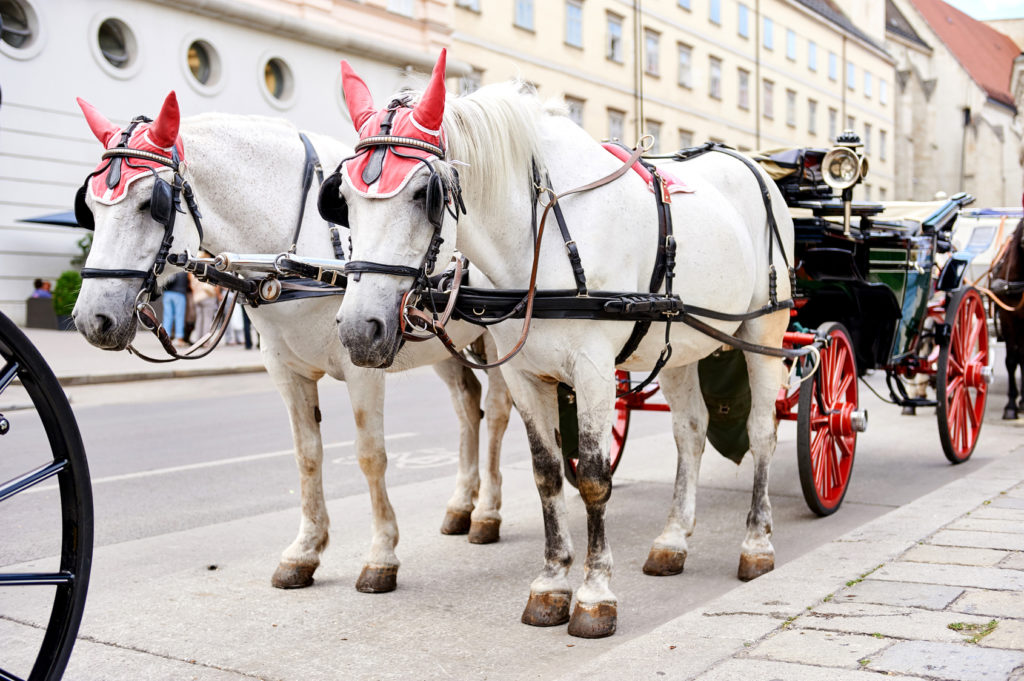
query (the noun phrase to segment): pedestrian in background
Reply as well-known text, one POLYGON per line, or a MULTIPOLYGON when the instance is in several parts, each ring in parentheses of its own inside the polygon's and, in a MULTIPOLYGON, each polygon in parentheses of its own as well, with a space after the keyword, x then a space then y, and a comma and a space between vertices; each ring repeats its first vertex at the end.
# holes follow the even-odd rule
POLYGON ((180 271, 171 278, 165 287, 163 293, 163 326, 176 346, 186 346, 185 335, 186 296, 189 287, 189 278, 186 272, 180 271))
POLYGON ((31 296, 33 298, 52 298, 52 293, 50 289, 50 282, 38 278, 33 281, 34 290, 31 296))

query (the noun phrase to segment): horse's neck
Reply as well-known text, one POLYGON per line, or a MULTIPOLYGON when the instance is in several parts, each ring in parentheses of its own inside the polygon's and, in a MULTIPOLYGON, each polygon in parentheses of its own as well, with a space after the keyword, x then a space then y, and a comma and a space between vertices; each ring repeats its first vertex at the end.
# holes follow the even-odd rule
POLYGON ((296 129, 272 121, 226 116, 203 116, 184 120, 181 131, 186 159, 186 177, 192 186, 202 216, 201 220, 204 233, 203 248, 211 252, 279 252, 289 248, 298 218, 300 199, 297 187, 302 177, 304 154, 296 129))

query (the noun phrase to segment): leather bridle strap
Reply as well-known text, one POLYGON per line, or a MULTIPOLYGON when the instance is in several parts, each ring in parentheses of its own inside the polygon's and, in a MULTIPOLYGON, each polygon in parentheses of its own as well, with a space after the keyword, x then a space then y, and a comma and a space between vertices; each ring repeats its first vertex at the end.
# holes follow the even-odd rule
POLYGON ((148 276, 149 272, 144 270, 122 269, 83 268, 80 273, 83 279, 88 278, 140 278, 144 279, 148 276))
POLYGON ((209 355, 219 343, 229 324, 239 292, 231 290, 227 293, 221 301, 215 314, 209 331, 180 354, 174 346, 169 335, 156 317, 150 306, 146 305, 138 308, 138 315, 143 326, 151 330, 169 357, 165 358, 156 358, 148 356, 129 343, 127 348, 130 353, 148 362, 155 363, 166 363, 182 359, 195 360, 209 355), (203 345, 210 343, 202 352, 198 352, 203 345))

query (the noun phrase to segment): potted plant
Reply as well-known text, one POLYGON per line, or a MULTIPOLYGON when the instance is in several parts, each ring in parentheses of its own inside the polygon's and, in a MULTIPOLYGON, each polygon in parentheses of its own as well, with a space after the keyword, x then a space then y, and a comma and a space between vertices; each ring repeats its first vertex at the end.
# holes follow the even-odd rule
POLYGON ((58 328, 62 330, 76 330, 71 315, 81 288, 82 280, 80 273, 74 270, 67 270, 62 273, 57 280, 53 290, 53 300, 54 310, 57 316, 58 328))

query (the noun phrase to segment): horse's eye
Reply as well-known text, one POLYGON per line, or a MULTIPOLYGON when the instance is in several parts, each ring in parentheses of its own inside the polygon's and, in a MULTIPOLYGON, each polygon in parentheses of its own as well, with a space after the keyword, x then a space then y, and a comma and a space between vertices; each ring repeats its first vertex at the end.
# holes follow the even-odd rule
POLYGON ((151 199, 147 199, 141 203, 139 207, 139 212, 146 212, 150 210, 151 203, 151 199))
POLYGON ((427 193, 426 186, 423 186, 415 191, 412 198, 414 202, 422 202, 426 200, 426 195, 427 193))

